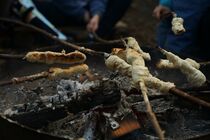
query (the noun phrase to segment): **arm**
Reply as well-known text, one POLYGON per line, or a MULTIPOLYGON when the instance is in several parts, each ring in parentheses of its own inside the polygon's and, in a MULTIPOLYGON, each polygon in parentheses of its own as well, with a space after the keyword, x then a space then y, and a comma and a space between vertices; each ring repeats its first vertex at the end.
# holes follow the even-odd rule
POLYGON ((91 0, 90 3, 90 12, 92 16, 99 15, 101 17, 105 11, 106 10, 107 2, 109 0, 91 0))
POLYGON ((170 0, 160 0, 159 2, 159 6, 160 5, 170 8, 171 6, 172 1, 170 0))
POLYGON ((102 16, 106 9, 107 1, 109 0, 91 0, 90 3, 90 13, 91 17, 87 25, 87 29, 89 32, 93 32, 97 31, 98 27, 99 27, 99 23, 102 16))
POLYGON ((170 13, 171 12, 170 8, 171 10, 172 0, 160 0, 159 3, 158 7, 157 5, 153 12, 153 14, 158 20, 159 18, 159 20, 163 18, 163 16, 164 16, 170 13))
POLYGON ((80 21, 84 21, 86 10, 84 7, 83 2, 82 4, 81 0, 52 0, 52 3, 61 11, 67 15, 68 15, 75 18, 76 19, 78 19, 80 21))

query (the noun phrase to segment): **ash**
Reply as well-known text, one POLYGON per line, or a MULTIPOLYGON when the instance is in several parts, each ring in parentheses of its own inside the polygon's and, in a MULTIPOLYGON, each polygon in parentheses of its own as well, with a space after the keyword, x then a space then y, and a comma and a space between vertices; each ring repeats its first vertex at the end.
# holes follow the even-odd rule
POLYGON ((79 99, 82 92, 87 91, 91 88, 95 87, 99 85, 99 81, 95 82, 91 81, 87 81, 87 79, 85 82, 81 83, 77 81, 71 80, 61 80, 57 86, 57 94, 52 96, 41 96, 41 100, 45 103, 50 103, 48 102, 52 103, 47 105, 50 106, 52 104, 60 104, 68 102, 72 100, 77 100, 79 99))
MULTIPOLYGON (((10 105, 6 110, 2 111, 4 115, 9 116, 26 112, 39 112, 41 109, 46 108, 50 108, 55 109, 56 107, 63 106, 70 101, 74 100, 78 100, 80 99, 80 95, 92 88, 99 86, 100 82, 98 81, 86 81, 82 83, 79 82, 74 80, 61 80, 59 81, 57 86, 55 85, 57 92, 53 95, 47 96, 49 95, 37 95, 33 97, 30 101, 31 102, 26 102, 26 103, 22 101, 21 103, 19 100, 19 103, 14 105, 10 105)), ((21 92, 21 93, 27 97, 29 90, 22 89, 21 92)))

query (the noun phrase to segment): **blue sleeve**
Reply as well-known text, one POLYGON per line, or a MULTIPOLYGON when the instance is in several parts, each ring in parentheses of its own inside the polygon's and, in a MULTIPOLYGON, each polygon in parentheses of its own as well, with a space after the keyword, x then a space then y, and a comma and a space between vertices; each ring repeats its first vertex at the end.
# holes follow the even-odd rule
POLYGON ((159 4, 170 8, 171 6, 172 1, 170 0, 160 0, 159 3, 159 4))
POLYGON ((59 10, 60 10, 66 14, 71 16, 79 18, 83 18, 85 13, 85 9, 82 3, 81 4, 81 0, 79 1, 80 0, 73 1, 75 0, 54 0, 51 2, 53 2, 55 6, 59 8, 59 10))
POLYGON ((108 0, 91 0, 90 3, 90 12, 92 16, 97 15, 95 14, 102 16, 106 9, 107 4, 108 0))

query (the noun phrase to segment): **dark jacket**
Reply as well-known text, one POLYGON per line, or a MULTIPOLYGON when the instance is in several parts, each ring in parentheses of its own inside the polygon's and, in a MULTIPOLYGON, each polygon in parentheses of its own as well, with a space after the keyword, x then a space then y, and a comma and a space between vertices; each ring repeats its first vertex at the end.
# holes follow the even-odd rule
POLYGON ((176 12, 178 16, 183 18, 184 20, 184 24, 186 31, 186 32, 180 35, 174 35, 174 34, 171 30, 171 19, 166 19, 161 22, 158 31, 158 45, 166 49, 181 55, 190 56, 196 54, 199 48, 197 45, 197 40, 198 36, 197 31, 199 27, 199 23, 203 14, 205 13, 207 9, 210 5, 210 0, 164 0, 160 1, 160 5, 161 4, 169 7, 172 11, 176 12))
POLYGON ((68 16, 77 17, 84 17, 84 15, 85 11, 89 11, 92 16, 96 15, 97 14, 101 16, 102 16, 105 11, 107 3, 108 0, 52 0, 52 1, 58 8, 60 10, 64 13, 70 15, 68 16))

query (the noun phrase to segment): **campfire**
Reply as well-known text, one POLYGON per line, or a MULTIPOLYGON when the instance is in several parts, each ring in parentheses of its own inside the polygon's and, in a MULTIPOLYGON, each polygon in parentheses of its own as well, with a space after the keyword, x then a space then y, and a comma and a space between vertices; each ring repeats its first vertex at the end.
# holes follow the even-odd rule
MULTIPOLYGON (((30 63, 40 63, 45 66, 43 71, 27 75, 15 76, 11 79, 0 82, 1 94, 1 106, 0 111, 2 118, 2 122, 10 123, 15 125, 16 130, 24 132, 22 137, 23 139, 31 136, 56 139, 102 140, 117 139, 189 139, 203 136, 209 134, 210 130, 210 116, 204 112, 210 108, 210 103, 195 93, 209 91, 210 87, 206 76, 200 69, 207 64, 197 62, 189 58, 183 59, 172 53, 157 47, 151 50, 165 56, 165 59, 159 59, 154 65, 152 53, 143 51, 138 43, 134 38, 130 37, 112 41, 108 41, 101 39, 95 35, 99 43, 106 45, 120 46, 120 48, 113 48, 111 53, 101 51, 97 51, 76 45, 63 41, 36 27, 16 21, 1 19, 1 21, 20 25, 32 29, 65 46, 77 50, 69 53, 65 51, 60 52, 46 51, 32 51, 22 55, 1 54, 0 58, 21 59, 30 66, 30 63), (178 80, 173 81, 176 75, 178 80), (188 91, 193 94, 186 93, 188 91), (30 131, 30 133, 25 132, 30 131)), ((4 134, 3 136, 9 137, 4 134)))

